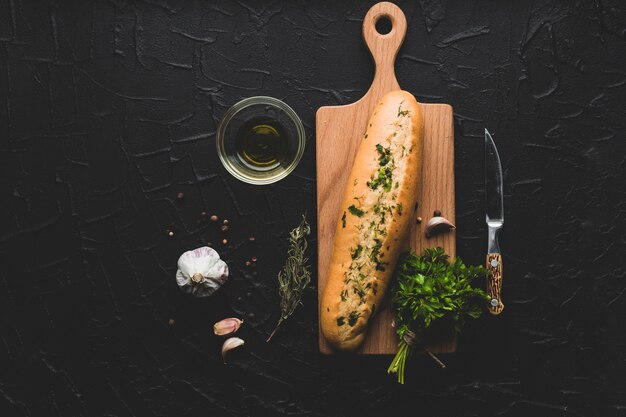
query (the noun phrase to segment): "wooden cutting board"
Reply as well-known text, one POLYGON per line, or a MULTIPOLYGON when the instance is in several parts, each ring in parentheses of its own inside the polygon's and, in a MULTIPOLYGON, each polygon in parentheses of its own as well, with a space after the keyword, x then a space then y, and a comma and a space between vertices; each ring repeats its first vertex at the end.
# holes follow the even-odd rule
MULTIPOLYGON (((360 100, 350 105, 321 107, 316 113, 317 202, 318 236, 318 299, 319 301, 326 282, 332 255, 335 230, 346 184, 359 145, 374 107, 386 93, 400 88, 395 76, 394 65, 395 58, 406 34, 406 19, 401 9, 389 2, 382 2, 373 6, 366 15, 363 24, 363 37, 371 52, 376 68, 374 79, 370 88, 360 100), (375 26, 377 21, 385 16, 391 23, 391 31, 384 35, 378 33, 375 26)), ((407 244, 419 253, 426 247, 442 246, 450 256, 455 257, 455 231, 428 239, 424 235, 425 222, 432 216, 434 210, 440 210, 444 216, 454 223, 455 219, 454 178, 454 144, 452 107, 445 104, 421 104, 424 118, 423 169, 418 201, 419 207, 414 216, 423 218, 422 224, 413 223, 407 244)), ((391 326, 393 316, 389 302, 385 302, 384 306, 372 320, 367 337, 357 353, 368 354, 396 354, 398 341, 394 330, 391 326)), ((456 337, 448 338, 430 344, 429 349, 436 353, 448 353, 456 350, 456 337)), ((320 332, 319 344, 321 353, 334 353, 320 332)))

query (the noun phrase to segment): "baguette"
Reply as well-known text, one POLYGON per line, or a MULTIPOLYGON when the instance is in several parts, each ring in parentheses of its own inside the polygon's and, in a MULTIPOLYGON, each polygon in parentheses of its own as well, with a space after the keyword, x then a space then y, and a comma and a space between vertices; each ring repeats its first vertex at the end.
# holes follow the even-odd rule
POLYGON ((356 155, 340 209, 336 230, 332 258, 320 308, 320 325, 322 333, 334 349, 352 352, 361 345, 367 333, 368 323, 383 299, 410 226, 410 221, 416 204, 418 183, 421 175, 423 131, 422 110, 413 95, 405 91, 396 91, 386 94, 376 106, 356 155))

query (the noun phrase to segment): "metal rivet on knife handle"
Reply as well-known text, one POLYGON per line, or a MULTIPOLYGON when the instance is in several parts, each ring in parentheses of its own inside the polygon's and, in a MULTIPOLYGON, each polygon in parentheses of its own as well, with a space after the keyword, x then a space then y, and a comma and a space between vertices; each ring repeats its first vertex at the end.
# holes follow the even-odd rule
POLYGON ((504 308, 501 298, 502 280, 502 261, 501 254, 497 253, 491 253, 487 255, 486 267, 489 272, 490 272, 487 278, 487 293, 491 299, 491 300, 488 306, 489 312, 494 315, 500 314, 504 308))

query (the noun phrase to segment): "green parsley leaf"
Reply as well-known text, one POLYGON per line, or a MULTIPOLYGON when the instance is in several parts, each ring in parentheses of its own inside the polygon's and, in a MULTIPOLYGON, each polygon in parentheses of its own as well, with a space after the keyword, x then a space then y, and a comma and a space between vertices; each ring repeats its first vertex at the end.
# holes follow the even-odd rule
POLYGON ((362 217, 364 213, 364 211, 358 208, 353 204, 354 205, 349 206, 348 209, 351 214, 356 216, 358 217, 362 217))
POLYGON ((349 316, 348 320, 348 324, 352 327, 356 324, 357 321, 360 316, 360 313, 356 311, 352 311, 349 316))
POLYGON ((367 184, 371 189, 376 190, 381 185, 385 191, 388 192, 391 190, 393 181, 393 170, 388 166, 383 167, 379 168, 377 172, 377 176, 370 181, 367 182, 367 184))

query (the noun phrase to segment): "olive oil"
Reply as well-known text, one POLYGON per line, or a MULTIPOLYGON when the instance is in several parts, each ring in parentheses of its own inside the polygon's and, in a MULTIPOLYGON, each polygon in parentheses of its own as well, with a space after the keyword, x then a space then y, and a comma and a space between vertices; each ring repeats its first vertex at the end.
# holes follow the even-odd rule
POLYGON ((288 153, 288 138, 285 132, 285 128, 275 119, 263 118, 254 118, 243 123, 237 132, 235 140, 238 157, 246 166, 254 170, 261 171, 265 171, 274 169, 279 166, 288 153))

